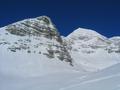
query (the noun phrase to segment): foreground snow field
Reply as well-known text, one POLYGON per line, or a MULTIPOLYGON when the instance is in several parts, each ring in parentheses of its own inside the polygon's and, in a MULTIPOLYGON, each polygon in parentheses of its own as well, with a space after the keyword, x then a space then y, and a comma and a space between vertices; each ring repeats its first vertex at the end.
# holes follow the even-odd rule
POLYGON ((36 77, 24 78, 6 75, 0 75, 0 90, 102 90, 120 90, 120 64, 116 64, 118 65, 115 65, 102 71, 96 73, 82 74, 79 72, 61 72, 56 73, 48 74, 42 76, 36 77))
POLYGON ((9 25, 2 28, 0 28, 0 90, 120 90, 120 36, 108 38, 100 34, 93 30, 87 29, 79 28, 74 31, 66 37, 62 37, 59 33, 57 29, 52 22, 49 17, 45 16, 41 16, 39 17, 30 19, 26 19, 9 25))
POLYGON ((116 64, 118 65, 115 65, 102 71, 90 74, 83 76, 82 80, 79 76, 78 78, 79 79, 77 79, 69 85, 59 90, 120 90, 120 71, 119 67, 120 69, 120 64, 116 64))

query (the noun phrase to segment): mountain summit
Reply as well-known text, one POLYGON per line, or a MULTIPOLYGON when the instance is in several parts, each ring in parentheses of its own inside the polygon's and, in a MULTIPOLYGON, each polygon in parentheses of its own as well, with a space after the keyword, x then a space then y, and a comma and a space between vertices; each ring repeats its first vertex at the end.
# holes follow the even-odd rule
POLYGON ((11 24, 6 27, 6 30, 12 34, 22 36, 30 35, 37 36, 43 35, 47 37, 52 38, 52 36, 58 36, 59 35, 56 28, 53 24, 49 17, 45 16, 40 16, 42 17, 39 17, 31 19, 26 19, 22 21, 20 21, 16 23, 11 24))
POLYGON ((39 17, 30 19, 26 19, 9 25, 4 27, 0 29, 0 50, 1 48, 0 54, 2 59, 0 61, 1 61, 0 68, 0 72, 5 73, 17 74, 18 75, 27 76, 25 75, 32 76, 42 74, 42 71, 46 71, 47 74, 48 69, 55 67, 53 68, 55 68, 54 71, 56 71, 58 70, 55 66, 57 65, 57 67, 64 67, 65 61, 66 63, 65 67, 66 65, 68 68, 72 68, 73 64, 72 62, 72 58, 63 41, 59 33, 49 17, 45 16, 41 16, 39 17))

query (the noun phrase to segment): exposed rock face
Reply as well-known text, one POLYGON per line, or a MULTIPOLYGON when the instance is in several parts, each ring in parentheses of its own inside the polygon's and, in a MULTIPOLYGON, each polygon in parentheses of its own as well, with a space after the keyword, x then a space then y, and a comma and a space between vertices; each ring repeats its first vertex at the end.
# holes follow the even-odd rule
POLYGON ((8 26, 7 26, 6 30, 10 32, 10 33, 15 35, 24 36, 28 35, 31 36, 31 35, 35 36, 39 36, 44 35, 46 37, 50 38, 59 36, 59 34, 56 28, 51 21, 50 18, 49 18, 46 16, 40 16, 42 17, 38 17, 33 19, 28 19, 15 23, 8 26))

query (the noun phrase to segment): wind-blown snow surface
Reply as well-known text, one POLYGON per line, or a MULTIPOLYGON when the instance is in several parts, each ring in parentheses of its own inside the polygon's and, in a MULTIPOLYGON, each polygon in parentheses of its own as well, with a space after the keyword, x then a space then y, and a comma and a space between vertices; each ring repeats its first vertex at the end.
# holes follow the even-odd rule
POLYGON ((49 18, 45 16, 32 19, 27 19, 10 25, 2 28, 0 28, 0 90, 102 90, 120 90, 120 63, 119 65, 120 59, 120 43, 119 45, 120 38, 118 37, 108 38, 92 30, 80 28, 76 30, 72 33, 66 37, 60 37, 58 32, 49 18))
POLYGON ((119 67, 120 69, 120 64, 117 64, 113 66, 102 71, 95 73, 93 73, 89 75, 87 75, 82 78, 78 78, 72 82, 70 83, 69 84, 69 85, 65 87, 60 89, 61 90, 120 90, 120 71, 119 67))
POLYGON ((8 75, 8 76, 0 74, 0 90, 102 90, 119 90, 120 88, 120 64, 118 64, 114 66, 106 69, 102 71, 94 73, 88 74, 82 74, 79 72, 61 72, 49 74, 43 75, 44 76, 34 77, 24 78, 13 76, 8 75))

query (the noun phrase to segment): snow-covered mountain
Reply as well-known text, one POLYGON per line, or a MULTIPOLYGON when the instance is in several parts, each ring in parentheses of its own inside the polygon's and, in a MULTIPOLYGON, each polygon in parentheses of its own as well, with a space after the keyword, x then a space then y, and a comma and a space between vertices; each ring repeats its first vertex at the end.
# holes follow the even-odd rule
POLYGON ((78 28, 66 37, 65 38, 66 43, 67 41, 68 48, 71 53, 71 57, 72 57, 77 66, 82 65, 86 70, 90 71, 94 71, 103 69, 119 62, 120 60, 119 61, 120 55, 120 48, 117 46, 119 45, 114 42, 119 40, 113 39, 115 40, 111 39, 110 39, 100 34, 95 31, 88 29, 78 28))
MULTIPOLYGON (((120 38, 119 36, 110 38, 108 38, 100 34, 93 30, 81 28, 79 28, 74 31, 66 37, 60 35, 59 31, 57 29, 49 17, 45 16, 40 16, 40 17, 22 20, 4 27, 0 28, 0 83, 0 90, 9 90, 9 88, 11 88, 10 90, 68 90, 67 85, 70 90, 80 90, 78 89, 74 89, 69 87, 69 84, 78 82, 76 79, 86 76, 86 80, 87 80, 89 74, 91 78, 95 74, 93 73, 99 72, 98 74, 102 72, 102 70, 110 70, 106 68, 108 68, 114 65, 114 66, 120 62, 120 38), (46 88, 46 84, 49 84, 46 88), (25 85, 23 84, 21 83, 25 83, 25 85), (40 86, 37 84, 41 84, 40 86), (49 83, 52 82, 53 84, 49 83), (67 81, 64 80, 66 79, 67 81), (18 81, 17 83, 15 82, 18 81), (61 85, 58 84, 60 83, 61 85), (7 83, 7 88, 6 86, 7 83), (62 88, 65 87, 67 88, 62 88)), ((85 89, 83 90, 87 90, 89 89, 85 89)), ((80 82, 82 82, 81 79, 80 82)))
POLYGON ((56 28, 48 17, 44 16, 40 16, 42 17, 32 18, 34 19, 28 19, 14 23, 0 29, 0 53, 1 57, 0 64, 0 72, 9 74, 20 75, 27 75, 29 76, 34 75, 38 75, 46 71, 46 74, 51 68, 55 68, 54 71, 57 71, 60 67, 67 67, 64 69, 71 68, 72 68, 72 59, 62 40, 61 35, 60 37, 59 33, 56 28))

